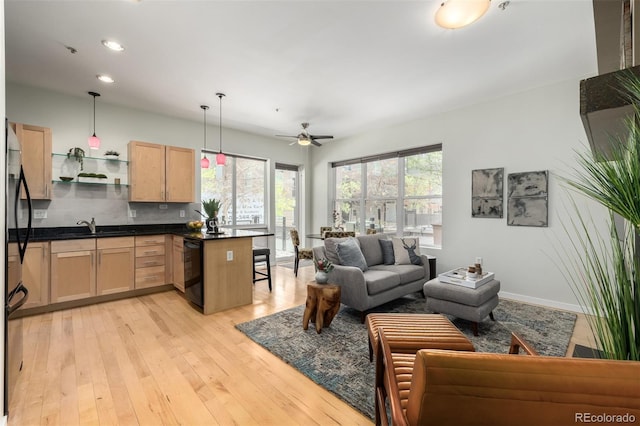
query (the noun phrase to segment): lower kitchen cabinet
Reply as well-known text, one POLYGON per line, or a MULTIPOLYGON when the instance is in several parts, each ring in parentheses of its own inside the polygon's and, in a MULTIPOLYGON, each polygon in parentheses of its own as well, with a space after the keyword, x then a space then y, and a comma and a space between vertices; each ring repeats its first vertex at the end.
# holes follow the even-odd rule
POLYGON ((163 285, 167 283, 166 274, 166 242, 165 235, 153 235, 149 236, 135 236, 135 289, 153 287, 163 285))
POLYGON ((30 242, 27 247, 23 261, 22 276, 23 283, 27 286, 29 293, 28 299, 22 309, 25 309, 49 305, 49 281, 50 259, 50 247, 49 242, 30 242))
POLYGON ((96 238, 95 239, 51 241, 51 274, 50 279, 51 303, 56 303, 96 296, 96 238))
POLYGON ((178 289, 184 293, 185 289, 184 276, 184 237, 175 235, 172 238, 172 252, 173 274, 173 279, 174 287, 178 289))
POLYGON ((96 240, 98 260, 96 282, 96 291, 97 295, 104 295, 122 292, 134 289, 135 263, 135 241, 134 237, 116 237, 112 238, 101 238, 96 240))

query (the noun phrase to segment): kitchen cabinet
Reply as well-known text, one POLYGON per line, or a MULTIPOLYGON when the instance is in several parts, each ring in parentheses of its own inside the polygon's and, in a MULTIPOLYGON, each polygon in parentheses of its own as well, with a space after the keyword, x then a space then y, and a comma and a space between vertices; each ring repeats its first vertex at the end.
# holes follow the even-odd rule
POLYGON ((138 141, 131 141, 128 145, 129 175, 129 201, 142 202, 195 202, 195 151, 192 149, 170 146, 138 141))
POLYGON ((51 293, 51 303, 56 303, 96 296, 96 239, 51 241, 51 248, 50 287, 51 293))
POLYGON ((22 279, 29 292, 28 300, 22 308, 25 309, 49 305, 49 280, 50 258, 50 251, 49 242, 30 242, 27 247, 23 263, 22 274, 22 279))
MULTIPOLYGON (((21 146, 21 159, 26 179, 28 183, 30 195, 32 199, 40 199, 51 200, 52 163, 52 131, 48 128, 18 123, 11 123, 21 146)), ((22 189, 21 198, 26 198, 26 195, 22 189)))
POLYGON ((184 293, 185 289, 184 276, 184 237, 175 235, 172 238, 172 255, 173 275, 173 279, 174 287, 178 289, 184 293))
POLYGON ((152 235, 148 236, 135 236, 135 289, 145 288, 163 285, 167 283, 166 270, 166 242, 165 235, 152 235))
POLYGON ((115 237, 111 238, 103 238, 97 239, 96 243, 98 260, 96 282, 96 291, 97 295, 103 295, 117 293, 134 289, 135 263, 135 241, 134 237, 115 237))

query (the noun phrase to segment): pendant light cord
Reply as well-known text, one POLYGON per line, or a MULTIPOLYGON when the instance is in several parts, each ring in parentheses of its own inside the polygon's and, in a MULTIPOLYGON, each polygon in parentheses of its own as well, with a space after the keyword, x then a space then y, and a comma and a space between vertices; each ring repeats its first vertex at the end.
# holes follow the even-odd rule
POLYGON ((96 118, 95 120, 96 114, 96 97, 94 94, 93 99, 94 103, 93 108, 93 136, 97 135, 96 134, 95 130, 95 126, 96 118))
POLYGON ((204 125, 204 144, 205 156, 206 154, 206 112, 209 108, 209 106, 205 105, 200 105, 201 109, 203 109, 204 125))
POLYGON ((216 94, 219 98, 220 111, 219 116, 219 131, 220 139, 219 148, 219 152, 222 153, 222 105, 221 107, 222 98, 226 95, 222 93, 216 93, 216 94))

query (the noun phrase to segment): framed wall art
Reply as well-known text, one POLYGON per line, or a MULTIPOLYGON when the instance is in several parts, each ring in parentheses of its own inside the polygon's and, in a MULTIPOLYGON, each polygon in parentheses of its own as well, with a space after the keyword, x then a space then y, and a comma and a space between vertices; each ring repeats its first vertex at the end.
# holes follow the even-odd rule
POLYGON ((507 224, 513 226, 525 226, 544 227, 548 226, 548 171, 535 171, 533 172, 514 173, 508 175, 507 224))
POLYGON ((472 170, 472 217, 477 218, 503 218, 503 184, 504 168, 494 168, 492 169, 482 169, 472 170))

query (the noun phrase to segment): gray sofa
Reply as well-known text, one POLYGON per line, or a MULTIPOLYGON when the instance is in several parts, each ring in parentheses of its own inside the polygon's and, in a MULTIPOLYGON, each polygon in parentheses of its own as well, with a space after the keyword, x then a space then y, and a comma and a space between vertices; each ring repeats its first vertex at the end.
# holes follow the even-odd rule
POLYGON ((314 259, 321 259, 326 258, 334 262, 334 268, 329 274, 329 283, 341 285, 341 302, 361 312, 364 318, 367 310, 411 293, 422 291, 424 283, 430 279, 428 256, 421 255, 422 265, 404 264, 383 264, 383 250, 378 240, 388 238, 382 234, 374 234, 372 235, 363 235, 356 237, 368 268, 364 271, 357 267, 341 265, 335 250, 337 244, 347 239, 329 238, 324 240, 324 245, 313 248, 314 259))

